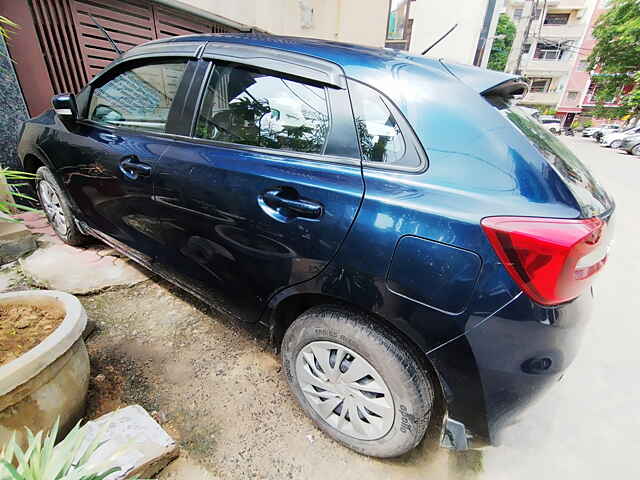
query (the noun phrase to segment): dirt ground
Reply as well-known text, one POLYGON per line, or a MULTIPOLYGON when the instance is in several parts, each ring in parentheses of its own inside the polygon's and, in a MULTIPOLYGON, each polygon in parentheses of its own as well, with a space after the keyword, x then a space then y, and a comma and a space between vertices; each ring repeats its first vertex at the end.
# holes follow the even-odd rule
POLYGON ((414 452, 400 459, 382 461, 360 456, 333 442, 316 429, 296 404, 281 374, 279 359, 272 351, 262 330, 233 323, 214 312, 193 297, 162 281, 150 280, 134 287, 118 289, 80 298, 97 327, 87 343, 91 360, 92 374, 88 416, 94 417, 125 404, 138 403, 147 409, 180 444, 183 454, 158 477, 162 480, 175 479, 192 480, 258 478, 263 479, 330 479, 339 474, 341 478, 383 478, 424 479, 427 472, 437 478, 472 478, 481 468, 479 453, 453 454, 437 449, 432 440, 427 440, 414 452))
POLYGON ((22 303, 5 303, 0 306, 0 366, 16 358, 37 345, 60 325, 64 319, 65 313, 61 307, 55 304, 43 305, 33 305, 22 303))

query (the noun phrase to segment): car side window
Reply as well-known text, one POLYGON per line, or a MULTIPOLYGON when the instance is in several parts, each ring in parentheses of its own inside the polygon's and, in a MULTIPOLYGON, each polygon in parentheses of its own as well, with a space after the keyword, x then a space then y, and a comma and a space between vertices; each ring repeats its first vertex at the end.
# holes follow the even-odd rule
POLYGON ((349 86, 359 140, 364 162, 368 162, 400 167, 417 167, 421 161, 416 156, 406 155, 407 149, 405 139, 392 112, 378 92, 362 84, 351 81, 349 86))
POLYGON ((322 154, 324 150, 330 125, 326 94, 324 88, 285 77, 275 73, 268 73, 239 66, 216 65, 208 83, 196 126, 195 136, 200 138, 238 144, 299 152, 322 154))
POLYGON ((104 124, 142 130, 164 132, 172 102, 176 94, 186 67, 186 60, 140 65, 120 73, 100 86, 94 89, 90 102, 89 113, 89 120, 104 124))

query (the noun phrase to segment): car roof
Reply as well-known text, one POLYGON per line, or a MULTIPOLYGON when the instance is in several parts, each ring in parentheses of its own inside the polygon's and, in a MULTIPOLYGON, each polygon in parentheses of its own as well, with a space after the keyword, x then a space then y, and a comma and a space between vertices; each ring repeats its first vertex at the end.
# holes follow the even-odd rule
POLYGON ((212 42, 269 48, 314 57, 334 63, 342 67, 347 76, 366 82, 371 77, 381 70, 392 71, 400 68, 404 65, 411 65, 421 68, 426 75, 430 72, 446 73, 459 79, 475 90, 481 93, 493 87, 517 78, 517 76, 470 66, 444 62, 438 59, 413 55, 403 51, 311 38, 251 33, 227 33, 223 34, 199 34, 173 37, 151 41, 129 50, 126 54, 142 47, 152 45, 157 48, 163 44, 170 46, 182 42, 212 42))

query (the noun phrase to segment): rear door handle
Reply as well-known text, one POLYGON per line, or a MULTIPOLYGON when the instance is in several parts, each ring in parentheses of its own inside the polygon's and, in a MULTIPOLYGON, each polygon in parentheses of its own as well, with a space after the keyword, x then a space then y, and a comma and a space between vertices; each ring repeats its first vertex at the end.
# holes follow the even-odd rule
POLYGON ((263 210, 271 216, 279 220, 288 219, 299 217, 303 218, 316 219, 322 216, 323 208, 321 204, 308 200, 300 198, 294 189, 285 188, 287 189, 275 189, 264 192, 259 198, 259 203, 263 210))
POLYGON ((142 162, 135 156, 130 156, 123 158, 120 162, 119 167, 121 172, 128 178, 132 180, 136 180, 140 177, 147 177, 151 175, 152 168, 149 164, 142 162))

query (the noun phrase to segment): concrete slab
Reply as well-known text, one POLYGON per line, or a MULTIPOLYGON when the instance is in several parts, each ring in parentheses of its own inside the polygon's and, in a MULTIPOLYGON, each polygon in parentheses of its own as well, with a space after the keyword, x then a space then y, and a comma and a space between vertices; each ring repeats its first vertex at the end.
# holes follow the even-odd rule
POLYGON ((31 252, 37 248, 35 238, 33 234, 23 222, 12 222, 3 215, 0 215, 0 265, 12 262, 24 255, 31 252))
POLYGON ((31 255, 20 260, 22 270, 27 275, 38 285, 45 288, 64 291, 75 294, 86 294, 115 286, 130 286, 148 279, 142 270, 127 259, 98 255, 95 248, 81 249, 62 244, 51 244, 46 247, 39 249, 31 255))
POLYGON ((86 424, 82 428, 86 433, 85 446, 89 445, 97 436, 103 444, 89 457, 88 464, 104 465, 104 470, 114 467, 120 467, 120 471, 107 476, 105 480, 120 480, 133 477, 149 478, 157 473, 180 454, 176 443, 153 419, 140 405, 133 405, 128 407, 112 412, 86 424))

